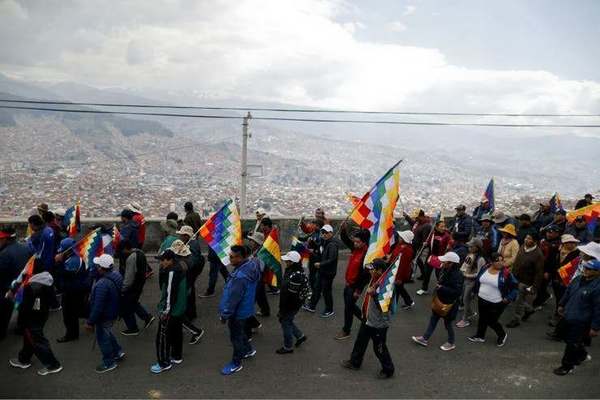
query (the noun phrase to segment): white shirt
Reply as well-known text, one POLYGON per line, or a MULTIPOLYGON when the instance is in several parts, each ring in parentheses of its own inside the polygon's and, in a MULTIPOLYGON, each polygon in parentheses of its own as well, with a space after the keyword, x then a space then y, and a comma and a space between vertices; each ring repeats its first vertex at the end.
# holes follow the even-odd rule
POLYGON ((487 301, 494 303, 498 303, 502 301, 502 295, 498 287, 499 278, 498 274, 494 275, 490 274, 487 269, 480 278, 479 297, 487 301))

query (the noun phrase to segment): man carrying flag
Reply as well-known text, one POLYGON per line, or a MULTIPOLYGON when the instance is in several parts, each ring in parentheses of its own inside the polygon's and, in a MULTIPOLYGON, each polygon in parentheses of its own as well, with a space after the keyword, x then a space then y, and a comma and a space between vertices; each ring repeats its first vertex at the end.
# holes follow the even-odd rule
POLYGON ((387 268, 387 264, 381 259, 376 259, 364 267, 370 272, 371 280, 364 298, 362 306, 362 311, 363 319, 349 360, 342 361, 341 365, 345 368, 354 370, 358 370, 361 366, 369 341, 373 340, 373 348, 376 356, 380 361, 382 368, 377 377, 383 379, 392 377, 394 373, 394 365, 386 344, 387 332, 389 325, 389 319, 388 312, 382 310, 379 300, 379 289, 382 283, 383 278, 387 268))
POLYGON ((484 214, 492 214, 495 209, 494 184, 494 179, 492 178, 482 196, 480 204, 478 207, 476 207, 472 214, 474 222, 476 222, 480 220, 484 214))

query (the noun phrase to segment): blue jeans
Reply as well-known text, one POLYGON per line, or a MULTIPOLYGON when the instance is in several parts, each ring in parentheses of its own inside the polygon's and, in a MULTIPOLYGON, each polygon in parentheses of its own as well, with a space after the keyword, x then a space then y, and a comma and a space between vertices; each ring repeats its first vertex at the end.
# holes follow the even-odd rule
MULTIPOLYGON (((428 327, 423 337, 427 340, 431 337, 436 328, 438 321, 443 318, 434 313, 432 313, 428 327)), ((455 335, 452 322, 454 321, 444 318, 444 323, 445 327, 448 332, 448 343, 453 344, 455 343, 455 335)))
POLYGON ((296 325, 294 322, 294 319, 297 312, 294 312, 289 314, 281 316, 279 320, 282 328, 284 340, 284 348, 289 349, 293 349, 293 342, 294 338, 299 339, 305 335, 302 332, 296 325))
POLYGON ((96 324, 96 338, 103 357, 103 362, 106 367, 109 367, 115 364, 115 359, 122 350, 121 346, 118 343, 112 332, 112 328, 114 321, 107 321, 105 322, 96 324))
POLYGON ((228 324, 230 332, 230 340, 232 344, 233 348, 232 362, 236 365, 240 365, 242 360, 246 354, 250 352, 252 348, 249 342, 246 334, 244 328, 246 321, 245 319, 239 320, 232 318, 228 320, 228 324))

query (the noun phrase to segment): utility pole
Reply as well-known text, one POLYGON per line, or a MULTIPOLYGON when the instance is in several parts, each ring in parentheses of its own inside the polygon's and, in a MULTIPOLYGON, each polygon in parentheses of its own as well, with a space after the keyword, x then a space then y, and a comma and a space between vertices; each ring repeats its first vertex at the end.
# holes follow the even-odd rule
POLYGON ((240 214, 241 218, 244 218, 246 214, 246 200, 247 180, 248 176, 247 153, 247 144, 249 135, 248 132, 249 119, 253 118, 252 117, 249 111, 243 119, 243 125, 242 123, 243 131, 242 151, 241 174, 241 179, 240 202, 240 214))

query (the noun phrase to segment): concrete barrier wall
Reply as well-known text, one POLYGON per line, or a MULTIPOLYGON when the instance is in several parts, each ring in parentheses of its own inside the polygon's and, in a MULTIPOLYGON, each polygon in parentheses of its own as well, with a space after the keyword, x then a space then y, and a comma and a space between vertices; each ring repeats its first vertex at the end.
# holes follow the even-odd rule
MULTIPOLYGON (((146 241, 144 245, 144 250, 149 253, 153 253, 157 251, 165 235, 161 230, 160 223, 164 219, 158 219, 148 218, 146 221, 146 241)), ((298 235, 298 225, 299 219, 289 218, 284 218, 280 219, 273 219, 273 223, 279 227, 280 231, 280 243, 281 251, 284 252, 290 248, 292 237, 298 235)), ((119 218, 90 218, 88 219, 82 219, 82 229, 84 233, 91 228, 100 225, 108 228, 120 223, 119 218)), ((14 226, 17 230, 18 237, 22 239, 26 236, 27 222, 25 219, 0 219, 0 227, 8 225, 14 226)), ((254 229, 256 220, 244 220, 242 223, 242 228, 244 232, 251 231, 254 229)), ((339 226, 345 219, 331 219, 331 223, 336 233, 338 232, 339 226)), ((404 220, 397 220, 397 225, 398 229, 409 229, 404 220)))

